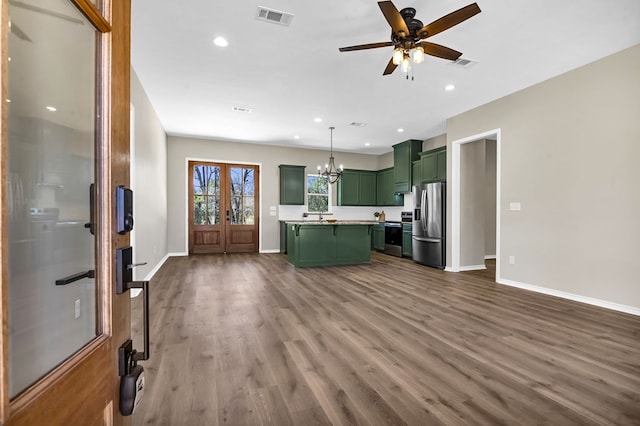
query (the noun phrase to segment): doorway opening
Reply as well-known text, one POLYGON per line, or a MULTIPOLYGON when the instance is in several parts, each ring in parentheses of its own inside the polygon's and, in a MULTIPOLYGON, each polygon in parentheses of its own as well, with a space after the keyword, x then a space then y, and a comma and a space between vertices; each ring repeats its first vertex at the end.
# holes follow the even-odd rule
POLYGON ((188 187, 189 213, 188 218, 189 254, 229 253, 244 252, 257 252, 259 244, 259 176, 259 165, 254 165, 196 161, 188 161, 188 187))
POLYGON ((500 277, 500 252, 501 146, 501 129, 496 129, 453 141, 451 145, 452 152, 451 199, 451 271, 456 272, 479 269, 485 269, 485 260, 495 257, 496 271, 496 282, 500 277), (494 253, 487 253, 488 249, 494 253), (485 220, 488 215, 491 219, 485 220), (494 224, 492 219, 495 214, 494 224))

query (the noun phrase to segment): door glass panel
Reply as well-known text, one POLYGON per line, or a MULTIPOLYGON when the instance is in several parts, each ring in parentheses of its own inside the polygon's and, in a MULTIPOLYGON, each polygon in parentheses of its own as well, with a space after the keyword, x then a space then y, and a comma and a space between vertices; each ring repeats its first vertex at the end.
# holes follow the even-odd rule
POLYGON ((213 195, 219 195, 220 191, 220 167, 206 167, 207 171, 207 193, 213 195))
POLYGON ((254 215, 253 208, 255 187, 254 180, 254 168, 230 167, 230 174, 231 211, 231 225, 253 224, 253 219, 254 215))
POLYGON ((96 127, 96 60, 97 37, 95 29, 68 0, 24 0, 20 2, 9 2, 10 33, 8 37, 8 127, 7 192, 9 308, 9 397, 16 396, 94 338, 97 334, 95 280, 87 277, 65 285, 56 285, 56 280, 95 269, 95 239, 84 225, 90 222, 89 189, 94 179, 94 159, 96 127))
POLYGON ((208 205, 208 224, 213 225, 221 223, 219 219, 220 217, 220 210, 219 197, 212 196, 208 198, 209 202, 208 205))
POLYGON ((207 224, 207 216, 205 200, 207 198, 201 195, 195 195, 194 198, 194 224, 199 225, 203 225, 207 224))

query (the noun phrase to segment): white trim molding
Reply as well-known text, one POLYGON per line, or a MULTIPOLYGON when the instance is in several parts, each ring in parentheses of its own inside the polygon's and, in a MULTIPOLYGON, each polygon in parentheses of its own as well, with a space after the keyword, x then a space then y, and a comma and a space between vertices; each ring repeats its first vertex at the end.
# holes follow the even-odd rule
POLYGON ((497 259, 497 258, 496 254, 491 254, 493 255, 485 255, 484 258, 485 260, 496 259, 497 259))
POLYGON ((475 265, 461 266, 458 268, 458 272, 472 271, 479 270, 485 270, 487 269, 485 265, 483 264, 481 265, 475 265))
POLYGON ((596 306, 633 315, 640 316, 640 308, 620 304, 599 299, 578 295, 571 293, 534 285, 522 283, 516 281, 505 279, 495 280, 499 284, 505 285, 535 292, 549 295, 578 302, 596 306))
MULTIPOLYGON (((461 145, 477 141, 491 137, 495 137, 496 141, 496 253, 500 253, 501 213, 501 128, 491 130, 464 138, 452 141, 451 144, 452 165, 451 169, 451 190, 450 194, 451 198, 451 265, 445 269, 454 272, 458 272, 469 269, 461 267, 460 262, 461 239, 460 230, 461 201, 460 198, 461 191, 460 182, 461 178, 460 174, 461 170, 461 145)), ((500 280, 501 272, 500 258, 496 257, 496 281, 500 280)))
POLYGON ((280 253, 280 250, 278 249, 262 249, 264 250, 260 250, 259 253, 264 254, 276 253, 280 253))

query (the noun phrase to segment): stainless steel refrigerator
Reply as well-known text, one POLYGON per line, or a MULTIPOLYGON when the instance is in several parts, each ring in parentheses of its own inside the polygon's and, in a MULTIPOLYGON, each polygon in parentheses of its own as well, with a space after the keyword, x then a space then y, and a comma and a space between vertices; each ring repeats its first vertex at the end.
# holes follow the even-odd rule
POLYGON ((445 226, 446 186, 444 182, 436 182, 417 185, 414 185, 412 189, 414 209, 413 214, 412 240, 413 260, 418 263, 441 269, 445 268, 445 226))

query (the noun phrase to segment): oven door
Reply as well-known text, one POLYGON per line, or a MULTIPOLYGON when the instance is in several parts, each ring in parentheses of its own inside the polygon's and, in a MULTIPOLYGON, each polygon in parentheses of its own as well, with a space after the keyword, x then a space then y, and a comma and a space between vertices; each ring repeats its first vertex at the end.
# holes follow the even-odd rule
POLYGON ((402 223, 386 222, 385 225, 385 248, 384 253, 400 257, 402 256, 402 223))

